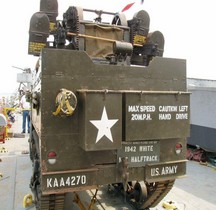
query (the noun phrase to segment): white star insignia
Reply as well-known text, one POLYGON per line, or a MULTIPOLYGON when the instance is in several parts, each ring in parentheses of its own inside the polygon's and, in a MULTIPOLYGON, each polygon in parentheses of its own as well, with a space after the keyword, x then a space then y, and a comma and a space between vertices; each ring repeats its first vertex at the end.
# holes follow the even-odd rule
POLYGON ((101 140, 102 137, 105 136, 112 142, 113 142, 112 134, 111 131, 111 127, 119 120, 117 119, 113 119, 109 120, 107 114, 105 106, 103 109, 102 117, 101 115, 101 120, 90 120, 90 121, 98 130, 96 141, 96 143, 101 140))

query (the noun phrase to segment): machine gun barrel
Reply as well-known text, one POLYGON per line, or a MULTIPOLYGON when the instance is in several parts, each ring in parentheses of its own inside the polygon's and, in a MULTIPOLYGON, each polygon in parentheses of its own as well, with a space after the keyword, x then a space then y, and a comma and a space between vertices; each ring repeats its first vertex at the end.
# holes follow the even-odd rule
POLYGON ((24 69, 19 67, 13 66, 11 67, 18 69, 19 69, 23 71, 24 71, 24 69))
POLYGON ((87 9, 83 9, 83 11, 92 12, 93 12, 99 15, 100 14, 101 15, 102 14, 115 15, 118 13, 107 12, 102 10, 97 10, 87 9))

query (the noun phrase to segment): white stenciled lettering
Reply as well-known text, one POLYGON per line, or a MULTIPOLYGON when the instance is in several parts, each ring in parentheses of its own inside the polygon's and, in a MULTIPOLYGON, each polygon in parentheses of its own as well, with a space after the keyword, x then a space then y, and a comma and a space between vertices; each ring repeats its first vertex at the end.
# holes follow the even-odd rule
POLYGON ((162 112, 177 112, 178 107, 176 106, 159 106, 159 111, 162 112))
POLYGON ((180 114, 176 114, 176 119, 179 120, 184 120, 188 119, 188 114, 186 113, 182 114, 184 113, 180 114))
POLYGON ((151 176, 159 176, 160 175, 159 168, 151 168, 151 176))
POLYGON ((125 152, 136 152, 136 146, 125 146, 125 152))
POLYGON ((140 121, 144 120, 149 121, 147 120, 152 120, 151 115, 149 114, 132 114, 131 116, 131 120, 134 121, 140 121))
POLYGON ((143 146, 142 144, 140 147, 139 145, 139 150, 140 152, 153 151, 153 145, 143 146))
POLYGON ((63 177, 61 177, 60 182, 60 187, 65 186, 64 180, 63 177))
POLYGON ((70 178, 69 176, 66 180, 66 185, 69 186, 70 186, 70 178))
POLYGON ((188 106, 186 105, 182 106, 179 106, 179 112, 187 112, 188 110, 188 106))
POLYGON ((76 176, 76 184, 77 186, 80 182, 81 178, 80 176, 76 176))
POLYGON ((68 186, 68 187, 72 186, 81 185, 85 185, 87 183, 87 179, 86 175, 78 175, 69 177, 51 178, 47 178, 47 188, 63 187, 68 186))
POLYGON ((84 185, 87 183, 86 176, 81 176, 81 184, 84 185))
POLYGON ((153 106, 140 106, 140 112, 155 112, 155 106, 151 105, 153 106))
POLYGON ((169 175, 172 174, 170 175, 175 174, 177 173, 177 170, 178 166, 176 165, 174 166, 167 166, 162 168, 161 175, 169 175))
POLYGON ((75 184, 75 177, 73 175, 71 178, 71 186, 74 186, 75 184))
POLYGON ((56 177, 54 180, 53 187, 58 187, 59 185, 58 186, 58 181, 56 177))
POLYGON ((155 112, 156 109, 154 105, 147 105, 149 106, 143 105, 129 105, 128 108, 128 112, 155 112))
POLYGON ((154 155, 156 156, 133 156, 131 157, 131 161, 132 163, 147 162, 154 162, 158 161, 158 156, 154 155))
POLYGON ((128 112, 139 112, 139 106, 135 105, 131 106, 128 106, 128 112))
POLYGON ((47 188, 48 188, 52 187, 51 182, 52 184, 52 178, 47 178, 47 188))
POLYGON ((159 120, 171 120, 171 114, 159 114, 159 120))

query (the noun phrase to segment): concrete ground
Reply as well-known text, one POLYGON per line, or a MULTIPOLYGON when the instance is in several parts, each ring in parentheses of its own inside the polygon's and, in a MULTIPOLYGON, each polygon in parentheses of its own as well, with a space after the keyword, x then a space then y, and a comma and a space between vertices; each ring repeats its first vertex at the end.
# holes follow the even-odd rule
MULTIPOLYGON (((19 137, 13 137, 6 141, 6 144, 0 143, 0 174, 3 174, 0 178, 0 190, 1 194, 0 199, 0 210, 24 210, 22 203, 24 195, 31 193, 29 186, 29 182, 32 172, 31 162, 28 153, 28 133, 23 138, 19 137)), ((153 210, 163 210, 162 204, 167 201, 173 201, 178 209, 179 210, 212 210, 216 209, 216 190, 215 185, 216 169, 210 166, 205 166, 193 161, 188 161, 187 166, 187 178, 177 179, 173 188, 170 192, 161 202, 157 207, 150 209, 153 210)), ((111 198, 113 202, 109 202, 109 205, 105 205, 106 201, 110 196, 104 198, 103 191, 99 191, 98 196, 98 200, 106 206, 105 209, 111 210, 114 209, 120 210, 127 209, 133 209, 124 203, 122 199, 111 198)), ((14 133, 20 133, 21 129, 21 115, 16 115, 16 121, 10 130, 14 133)), ((78 209, 75 205, 71 204, 71 206, 65 208, 66 210, 73 209, 78 209)), ((90 194, 86 192, 82 196, 89 200, 90 194)), ((101 209, 96 202, 94 210, 101 209)), ((29 207, 28 210, 35 210, 35 207, 29 207)))

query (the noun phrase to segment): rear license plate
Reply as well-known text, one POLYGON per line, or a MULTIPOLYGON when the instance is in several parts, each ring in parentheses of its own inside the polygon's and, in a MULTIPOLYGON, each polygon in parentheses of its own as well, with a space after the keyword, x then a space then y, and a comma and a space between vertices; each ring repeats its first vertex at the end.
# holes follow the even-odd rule
POLYGON ((123 142, 122 147, 122 149, 118 150, 117 158, 118 156, 118 162, 121 162, 121 158, 125 157, 128 159, 128 163, 129 163, 128 167, 137 167, 144 166, 148 163, 156 163, 160 161, 160 142, 155 140, 150 140, 152 141, 148 141, 128 142, 123 142))
POLYGON ((96 183, 95 177, 97 176, 97 172, 93 170, 91 171, 87 171, 83 170, 85 171, 60 173, 53 172, 55 173, 48 172, 50 173, 44 173, 42 177, 42 182, 43 190, 47 191, 52 190, 56 190, 64 188, 72 188, 83 187, 95 185, 96 183))

